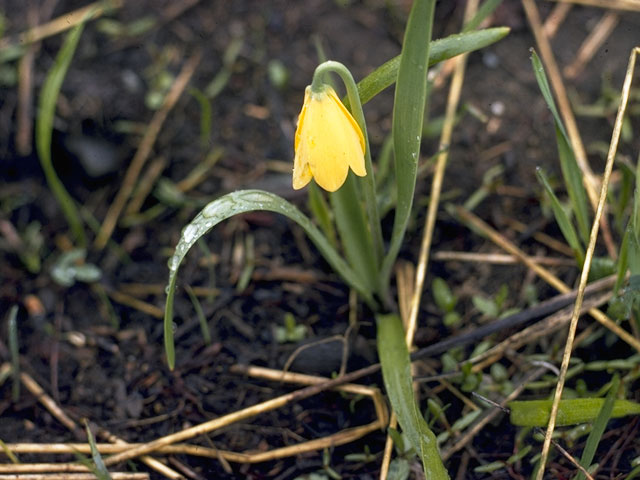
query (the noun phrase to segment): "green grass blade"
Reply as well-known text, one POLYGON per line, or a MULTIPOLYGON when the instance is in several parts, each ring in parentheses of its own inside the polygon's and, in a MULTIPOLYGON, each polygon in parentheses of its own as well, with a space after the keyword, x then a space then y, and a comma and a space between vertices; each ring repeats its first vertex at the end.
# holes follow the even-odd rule
POLYGON ((345 255, 350 265, 366 287, 369 292, 377 292, 378 278, 378 266, 374 252, 373 244, 353 173, 349 172, 348 176, 343 186, 336 191, 330 194, 330 199, 345 255))
POLYGON ((319 187, 312 181, 308 186, 308 207, 319 226, 332 246, 336 247, 336 234, 332 218, 332 214, 328 204, 319 187))
POLYGON ((83 31, 84 21, 82 21, 69 32, 44 83, 40 94, 35 136, 37 153, 48 184, 61 207, 72 232, 79 246, 84 247, 86 242, 82 221, 75 202, 66 190, 56 173, 52 163, 51 152, 52 133, 56 102, 64 79, 83 31))
POLYGON ((590 229, 589 209, 586 191, 583 182, 583 175, 575 159, 574 153, 567 139, 561 134, 561 130, 556 126, 556 139, 562 173, 575 215, 578 228, 582 240, 586 245, 589 239, 590 229))
MULTIPOLYGON (((506 27, 497 27, 464 33, 455 34, 442 39, 431 41, 431 51, 428 61, 430 66, 461 54, 481 49, 502 39, 509 33, 510 29, 506 27)), ((400 54, 382 65, 358 83, 358 88, 362 104, 367 102, 396 81, 400 62, 400 54)))
POLYGON ((91 453, 94 467, 93 472, 99 480, 112 480, 112 478, 106 467, 104 463, 101 455, 97 448, 96 444, 95 439, 89 427, 88 423, 85 423, 86 432, 88 441, 90 445, 91 453))
POLYGON ((462 32, 467 32, 475 30, 492 12, 501 4, 503 0, 486 0, 480 7, 470 21, 465 24, 463 28, 462 32))
POLYGON ((400 317, 395 314, 377 316, 377 341, 378 349, 385 387, 392 407, 397 416, 400 426, 416 452, 421 458, 426 478, 434 480, 447 480, 449 477, 438 452, 436 437, 429 428, 420 411, 414 397, 409 355, 405 341, 405 336, 400 317))
POLYGON ((627 229, 623 237, 620 248, 619 252, 619 256, 617 260, 617 273, 616 282, 613 291, 614 295, 618 295, 626 277, 626 275, 628 268, 629 246, 631 233, 630 229, 627 229))
POLYGON ((15 403, 19 402, 21 381, 20 376, 20 367, 19 350, 18 333, 17 320, 18 306, 14 304, 9 311, 8 322, 8 339, 12 369, 11 367, 12 377, 12 401, 15 403))
MULTIPOLYGON (((605 402, 604 398, 576 398, 574 399, 564 399, 560 401, 556 425, 563 426, 592 422, 596 419, 605 402)), ((507 405, 510 410, 510 420, 513 425, 532 427, 544 427, 548 424, 552 401, 550 398, 545 400, 536 400, 514 401, 507 405)), ((613 418, 619 418, 629 415, 640 415, 640 404, 627 400, 615 400, 611 416, 613 418)))
MULTIPOLYGON (((611 382, 610 389, 606 398, 593 424, 592 429, 589 435, 579 463, 586 469, 590 467, 593 460, 599 443, 606 428, 606 426, 612 415, 617 393, 620 385, 620 379, 618 375, 615 375, 611 382)), ((576 480, 585 480, 586 478, 581 471, 576 477, 576 480)))
POLYGON ((640 242, 640 155, 637 161, 635 184, 634 198, 632 214, 630 222, 631 226, 632 232, 636 240, 636 242, 640 242))
POLYGON ((169 365, 172 369, 175 364, 175 355, 173 337, 173 303, 177 280, 178 269, 185 255, 200 238, 222 221, 235 215, 257 210, 268 211, 282 214, 299 224, 333 269, 344 279, 347 284, 357 290, 364 299, 371 307, 375 306, 370 292, 353 270, 340 256, 321 232, 302 212, 293 205, 275 194, 259 190, 243 190, 230 193, 206 205, 183 230, 174 254, 169 261, 169 277, 165 307, 164 326, 165 348, 169 365))
POLYGON ((415 0, 407 24, 397 77, 394 104, 392 130, 394 149, 397 195, 397 202, 389 250, 383 261, 380 277, 380 283, 383 289, 388 288, 391 271, 401 246, 411 211, 415 188, 418 161, 421 142, 425 107, 427 99, 427 71, 429 60, 429 50, 435 4, 435 0, 415 0))
POLYGON ((584 250, 571 221, 562 207, 542 170, 539 167, 536 171, 538 178, 544 187, 551 201, 551 204, 555 219, 566 241, 573 251, 579 264, 582 264, 584 260, 584 250))
POLYGON ((190 299, 196 313, 199 322, 204 344, 208 346, 212 344, 211 336, 208 325, 207 320, 198 297, 195 294, 190 286, 187 286, 185 289, 190 299))
POLYGON ((536 52, 532 50, 531 59, 536 79, 542 94, 553 116, 555 123, 557 145, 562 172, 566 187, 576 219, 579 233, 584 243, 588 243, 590 230, 589 209, 586 191, 583 182, 583 175, 578 165, 567 133, 555 104, 543 66, 536 52))

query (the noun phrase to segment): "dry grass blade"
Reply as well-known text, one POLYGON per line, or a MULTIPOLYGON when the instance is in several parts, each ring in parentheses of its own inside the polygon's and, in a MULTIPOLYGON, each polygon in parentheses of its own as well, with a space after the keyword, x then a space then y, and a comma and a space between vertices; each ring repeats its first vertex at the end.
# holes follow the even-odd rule
POLYGON ((101 228, 95 240, 95 247, 102 250, 111 236, 119 217, 135 187, 136 182, 145 163, 150 154, 156 139, 169 113, 175 105, 192 77, 200 61, 201 53, 197 51, 185 64, 166 97, 162 106, 154 115, 127 170, 123 183, 108 211, 101 228))
MULTIPOLYGON (((40 402, 49 412, 71 431, 78 436, 82 436, 82 431, 75 421, 69 417, 31 376, 24 372, 20 374, 22 382, 25 386, 40 402)), ((141 460, 150 467, 154 469, 167 478, 179 480, 182 476, 156 459, 149 457, 143 457, 141 460)), ((127 443, 116 437, 112 436, 113 441, 127 445, 127 443)))
MULTIPOLYGON (((482 419, 477 422, 467 431, 450 447, 442 451, 442 457, 445 461, 450 458, 453 454, 466 446, 475 436, 479 432, 490 422, 504 411, 499 408, 494 408, 485 415, 482 419)), ((527 384, 536 379, 546 372, 546 368, 538 368, 527 375, 499 405, 504 408, 507 403, 517 398, 524 390, 527 384)))
MULTIPOLYGON (((515 350, 533 342, 542 337, 550 334, 565 326, 570 320, 573 310, 573 305, 561 310, 530 326, 518 332, 499 343, 480 355, 469 360, 475 364, 491 357, 494 362, 508 350, 515 350)), ((613 293, 611 290, 592 298, 586 300, 582 308, 582 313, 585 313, 592 308, 596 308, 605 303, 612 297, 613 293)), ((479 371, 479 369, 474 368, 474 371, 479 371)))
POLYGON ((619 21, 619 14, 612 12, 605 13, 581 46, 573 62, 564 69, 564 73, 567 78, 572 79, 576 77, 582 72, 586 65, 594 56, 596 52, 612 33, 619 21))
MULTIPOLYGON (((442 261, 455 261, 462 262, 483 263, 501 265, 507 265, 521 263, 515 256, 511 255, 495 253, 479 253, 469 252, 447 251, 439 251, 434 253, 433 260, 442 261)), ((532 256, 531 259, 540 265, 574 267, 576 260, 564 258, 558 258, 542 256, 532 256)))
POLYGON ((549 14, 544 23, 543 28, 544 33, 549 39, 553 38, 564 21, 572 7, 572 5, 568 3, 560 3, 555 6, 551 13, 549 14))
POLYGON ((522 0, 524 9, 534 34, 539 51, 548 72, 549 78, 557 98, 558 106, 574 151, 577 163, 585 176, 585 187, 593 207, 597 206, 597 192, 598 182, 587 160, 586 152, 578 130, 575 118, 571 109, 568 97, 559 68, 555 60, 549 40, 544 34, 538 10, 533 0, 522 0))
POLYGON ((578 292, 567 338, 560 371, 550 415, 549 423, 547 428, 536 479, 543 480, 546 460, 548 456, 560 401, 569 364, 582 303, 597 239, 600 221, 605 205, 609 182, 621 133, 623 120, 629 98, 633 74, 637 55, 640 51, 640 47, 636 47, 631 52, 621 96, 620 104, 616 118, 608 153, 603 179, 601 192, 594 219, 579 285, 578 292))
MULTIPOLYGON (((181 453, 220 459, 242 463, 259 463, 344 444, 352 442, 371 432, 384 428, 388 421, 388 411, 380 389, 354 384, 344 384, 336 387, 339 391, 369 397, 373 401, 377 419, 368 424, 343 430, 328 436, 299 444, 254 454, 230 452, 192 445, 172 445, 165 436, 164 446, 149 450, 149 444, 129 444, 103 430, 99 430, 99 434, 115 444, 96 444, 99 453, 114 453, 114 457, 104 460, 109 465, 119 462, 111 459, 120 456, 131 458, 139 456, 128 454, 133 450, 147 450, 159 453, 181 453)), ((329 379, 257 367, 235 366, 232 371, 255 377, 306 385, 321 385, 329 379)), ((76 451, 89 452, 89 444, 11 444, 7 447, 12 451, 24 453, 49 453, 64 454, 76 451)), ((74 463, 59 463, 57 464, 33 464, 19 466, 20 472, 85 472, 87 467, 74 463)), ((153 467, 167 478, 178 479, 183 477, 157 460, 143 455, 142 460, 149 465, 147 459, 159 464, 153 467)), ((296 395, 290 394, 266 403, 284 405, 296 395), (284 398, 284 402, 279 401, 284 398)), ((203 433, 210 430, 203 429, 199 426, 187 430, 203 433)), ((42 398, 47 395, 40 390, 33 389, 42 398)), ((18 470, 7 470, 8 466, 3 470, 0 464, 0 471, 17 472, 18 470)), ((244 415, 231 414, 237 420, 244 415)), ((76 426, 72 419, 68 419, 69 425, 76 426)), ((184 432, 180 432, 184 438, 184 432)))
POLYGON ((40 41, 46 38, 68 30, 85 20, 86 15, 91 15, 88 20, 91 20, 99 17, 109 10, 120 8, 124 2, 123 0, 112 0, 110 1, 98 1, 68 13, 64 14, 53 20, 44 24, 36 26, 18 35, 14 38, 7 37, 0 39, 0 50, 13 45, 26 45, 40 41))
MULTIPOLYGON (((545 281, 561 293, 566 293, 570 291, 570 287, 549 271, 532 260, 528 255, 474 214, 461 207, 456 207, 454 212, 470 225, 484 234, 492 241, 509 253, 513 254, 520 259, 522 263, 532 270, 545 281)), ((596 320, 614 333, 624 341, 640 352, 640 341, 627 332, 611 320, 601 311, 597 309, 591 309, 588 313, 596 320)))
POLYGON ((72 432, 75 434, 80 434, 81 430, 76 424, 57 404, 31 376, 25 372, 21 372, 20 377, 23 384, 55 418, 72 432))
MULTIPOLYGON (((105 466, 113 465, 160 450, 164 447, 201 435, 206 434, 239 421, 279 408, 293 402, 319 392, 314 387, 320 387, 324 384, 330 384, 326 378, 276 371, 272 375, 276 375, 279 380, 291 380, 296 382, 311 385, 306 389, 289 393, 183 430, 179 432, 159 438, 151 442, 133 447, 105 459, 105 466)), ((346 429, 330 436, 295 445, 257 454, 233 454, 225 456, 227 460, 254 463, 266 461, 289 456, 351 442, 370 432, 383 428, 386 424, 387 416, 381 394, 377 389, 369 389, 352 385, 346 388, 358 388, 360 394, 368 394, 375 403, 378 416, 372 423, 363 426, 346 429)), ((236 372, 265 374, 266 369, 255 368, 247 369, 239 366, 234 369, 236 372)))
POLYGON ((636 0, 605 0, 607 1, 599 0, 551 0, 560 3, 574 4, 597 7, 611 9, 634 11, 640 11, 640 3, 636 0))
MULTIPOLYGON (((549 40, 544 33, 538 9, 533 0, 521 0, 524 9, 538 46, 542 58, 547 69, 550 81, 557 99, 558 107, 566 128, 577 163, 584 176, 583 182, 593 209, 597 209, 598 199, 597 189, 600 185, 588 162, 587 156, 568 97, 560 71, 555 59, 549 40)), ((606 217, 602 217, 603 239, 609 255, 614 260, 617 256, 616 249, 613 242, 606 217)))
MULTIPOLYGON (((95 480, 96 476, 92 473, 66 473, 24 473, 15 475, 11 474, 8 475, 0 474, 0 480, 95 480)), ((110 475, 113 480, 147 480, 150 478, 148 473, 111 472, 110 475)), ((44 466, 58 464, 41 464, 44 466)))

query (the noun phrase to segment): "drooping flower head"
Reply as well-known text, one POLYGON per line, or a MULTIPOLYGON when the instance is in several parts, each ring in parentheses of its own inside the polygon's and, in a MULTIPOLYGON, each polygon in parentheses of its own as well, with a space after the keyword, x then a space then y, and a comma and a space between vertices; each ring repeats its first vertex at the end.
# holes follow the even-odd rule
POLYGON ((318 185, 330 192, 336 191, 345 182, 349 168, 358 176, 366 176, 365 159, 365 141, 362 131, 353 117, 343 104, 332 87, 325 85, 315 92, 309 85, 306 89, 304 103, 299 117, 295 138, 295 153, 293 175, 293 189, 300 189, 307 185, 313 176, 318 185))

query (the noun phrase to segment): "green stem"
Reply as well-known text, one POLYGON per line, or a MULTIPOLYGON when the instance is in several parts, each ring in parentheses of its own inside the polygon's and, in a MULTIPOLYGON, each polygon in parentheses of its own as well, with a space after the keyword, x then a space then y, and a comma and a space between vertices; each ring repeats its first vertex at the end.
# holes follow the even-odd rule
POLYGON ((318 66, 315 71, 311 87, 315 92, 320 88, 320 84, 325 73, 333 72, 339 75, 346 87, 351 113, 361 129, 365 140, 365 163, 367 175, 360 180, 363 190, 370 232, 373 241, 376 270, 380 268, 384 252, 381 225, 377 205, 375 182, 368 136, 365 119, 357 86, 350 71, 341 63, 334 61, 326 61, 318 66))

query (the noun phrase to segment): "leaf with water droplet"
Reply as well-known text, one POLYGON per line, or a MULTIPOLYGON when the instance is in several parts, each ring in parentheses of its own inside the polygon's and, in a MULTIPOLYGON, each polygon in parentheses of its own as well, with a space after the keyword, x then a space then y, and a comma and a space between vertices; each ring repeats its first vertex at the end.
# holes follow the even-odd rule
POLYGON ((167 297, 165 307, 164 326, 165 348, 169 367, 173 368, 175 361, 175 355, 173 339, 173 302, 177 281, 177 275, 180 264, 186 254, 196 241, 207 233, 220 222, 235 215, 251 211, 262 210, 282 214, 300 225, 330 265, 345 281, 349 285, 358 291, 366 301, 373 302, 372 293, 366 288, 367 283, 362 280, 342 258, 316 226, 296 207, 277 195, 262 190, 245 190, 230 193, 206 205, 202 210, 183 231, 179 242, 171 259, 168 263, 169 269, 169 280, 166 291, 167 297))

